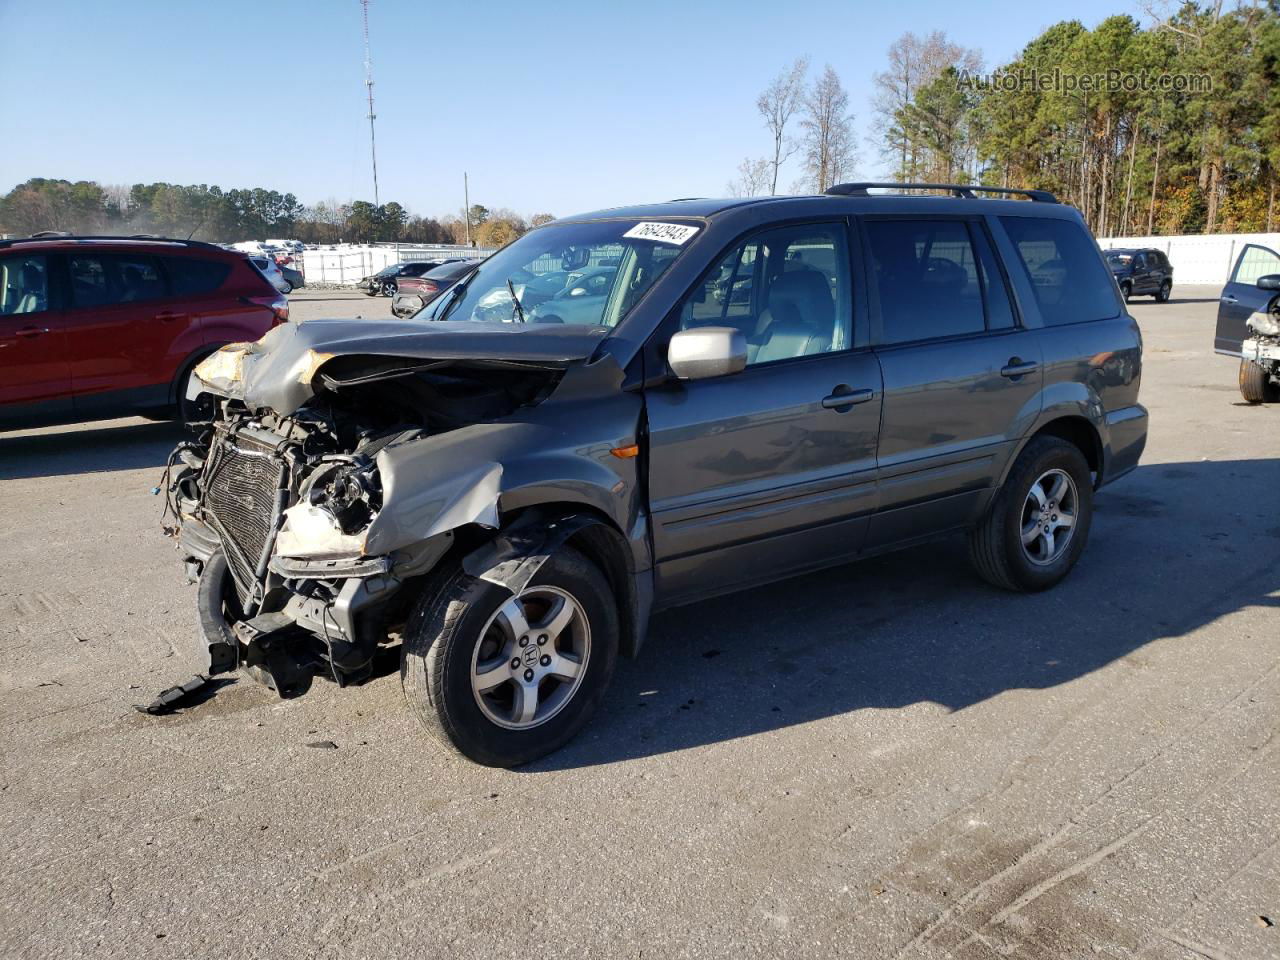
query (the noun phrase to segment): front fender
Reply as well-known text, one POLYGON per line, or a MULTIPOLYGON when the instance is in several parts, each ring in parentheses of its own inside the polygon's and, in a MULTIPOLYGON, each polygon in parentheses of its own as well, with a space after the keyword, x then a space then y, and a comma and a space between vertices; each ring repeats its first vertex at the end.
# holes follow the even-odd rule
MULTIPOLYGON (((531 422, 506 422, 477 425, 383 449, 377 456, 383 491, 383 506, 367 532, 365 552, 371 555, 384 554, 470 523, 496 529, 503 514, 546 503, 580 504, 605 516, 627 536, 639 522, 640 504, 636 458, 616 458, 610 450, 634 443, 634 428, 614 439, 573 444, 564 430, 531 422)), ((591 436, 579 421, 572 432, 578 436, 591 436)))

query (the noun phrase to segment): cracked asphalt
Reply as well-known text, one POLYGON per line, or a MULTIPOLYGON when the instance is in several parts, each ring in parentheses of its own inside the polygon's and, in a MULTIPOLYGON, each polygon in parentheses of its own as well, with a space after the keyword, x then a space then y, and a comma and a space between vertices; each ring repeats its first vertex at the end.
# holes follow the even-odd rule
MULTIPOLYGON (((6 958, 119 957, 952 957, 1277 958, 1280 888, 1280 409, 1243 406, 1232 361, 1211 354, 1216 289, 1179 287, 1171 304, 1134 303, 1147 345, 1142 401, 1151 409, 1150 442, 1141 468, 1099 495, 1090 544, 1073 576, 1050 593, 1018 597, 987 588, 968 573, 960 540, 907 551, 662 615, 638 661, 623 661, 599 716, 571 746, 515 773, 477 767, 434 748, 405 708, 395 669, 354 690, 321 682, 292 702, 242 680, 173 717, 144 717, 131 707, 197 671, 193 600, 150 493, 178 430, 134 419, 0 435, 0 954, 6 958)), ((295 316, 386 312, 387 301, 316 292, 294 297, 295 316)))

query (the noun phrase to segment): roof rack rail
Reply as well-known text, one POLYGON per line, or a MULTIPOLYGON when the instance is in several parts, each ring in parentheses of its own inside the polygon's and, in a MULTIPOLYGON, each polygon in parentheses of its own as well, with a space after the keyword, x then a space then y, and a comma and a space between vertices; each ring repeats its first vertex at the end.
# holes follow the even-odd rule
POLYGON ((971 184, 922 183, 909 182, 858 182, 836 184, 826 190, 824 194, 836 196, 870 196, 869 189, 878 188, 905 190, 920 190, 927 189, 948 191, 956 196, 968 199, 976 199, 975 193, 991 193, 1024 196, 1035 202, 1058 203, 1057 198, 1050 192, 1042 190, 999 187, 971 184))
POLYGON ((54 231, 41 231, 26 237, 15 237, 5 240, 0 240, 0 249, 22 243, 38 242, 87 241, 91 242, 102 241, 131 242, 155 242, 180 245, 200 249, 212 248, 222 250, 218 245, 204 241, 166 237, 148 234, 120 235, 83 235, 54 231))

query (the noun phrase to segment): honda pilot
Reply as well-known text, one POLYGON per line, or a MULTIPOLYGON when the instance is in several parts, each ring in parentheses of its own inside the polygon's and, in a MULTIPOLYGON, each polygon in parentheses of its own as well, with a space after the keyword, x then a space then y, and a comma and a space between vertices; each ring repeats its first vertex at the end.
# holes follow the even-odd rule
POLYGON ((538 227, 487 259, 410 321, 318 320, 281 326, 255 342, 227 346, 197 366, 188 397, 205 412, 195 438, 174 451, 167 489, 213 672, 243 670, 286 696, 300 695, 317 675, 345 686, 369 679, 380 645, 399 642, 402 685, 410 707, 434 736, 476 762, 512 767, 538 758, 568 742, 600 704, 618 658, 640 652, 653 612, 963 531, 978 576, 1007 591, 1043 591, 1067 577, 1089 540, 1095 491, 1136 467, 1147 437, 1147 411, 1138 403, 1142 342, 1098 247, 1076 211, 1043 192, 941 185, 944 196, 877 192, 884 184, 841 184, 822 196, 679 201, 586 213, 538 227))

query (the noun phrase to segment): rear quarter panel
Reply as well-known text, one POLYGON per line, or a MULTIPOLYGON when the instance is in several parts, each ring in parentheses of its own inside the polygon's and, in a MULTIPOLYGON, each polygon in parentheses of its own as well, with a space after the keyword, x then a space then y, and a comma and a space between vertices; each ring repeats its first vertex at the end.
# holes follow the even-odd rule
POLYGON ((1103 470, 1099 482, 1107 482, 1136 466, 1146 439, 1146 411, 1138 402, 1142 368, 1142 338, 1137 322, 1126 313, 1114 319, 1046 327, 1041 332, 1045 370, 1043 408, 1032 433, 1054 420, 1070 416, 1082 417, 1095 427, 1101 444, 1103 470))

